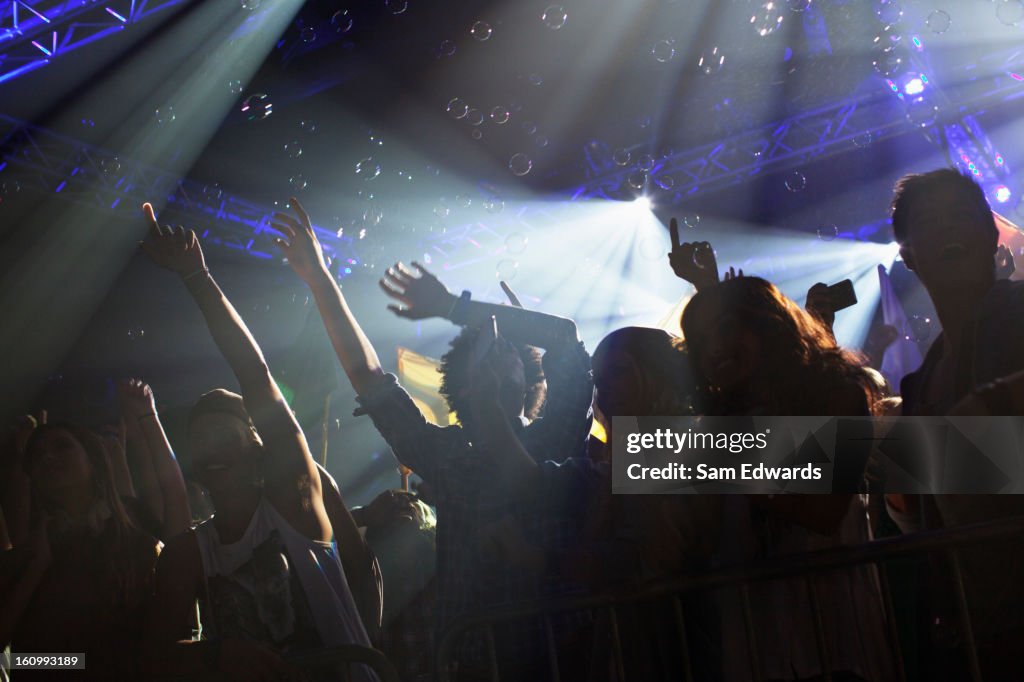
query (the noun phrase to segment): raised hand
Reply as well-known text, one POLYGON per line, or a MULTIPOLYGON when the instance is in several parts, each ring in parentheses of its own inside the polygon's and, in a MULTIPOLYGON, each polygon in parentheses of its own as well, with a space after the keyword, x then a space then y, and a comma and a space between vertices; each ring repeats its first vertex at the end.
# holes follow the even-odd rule
POLYGON ((379 282, 381 289, 390 297, 402 305, 389 304, 387 308, 397 315, 409 319, 424 319, 434 317, 447 317, 455 301, 453 296, 439 279, 414 260, 412 266, 418 275, 414 273, 401 263, 396 263, 379 282))
POLYGON ((1012 252, 1005 244, 999 246, 995 255, 996 275, 996 279, 1009 279, 1015 271, 1015 264, 1012 252))
POLYGON ((828 285, 820 282, 810 287, 807 293, 805 308, 809 313, 831 328, 834 323, 835 317, 835 312, 832 299, 828 285))
POLYGON ((289 203, 297 216, 293 216, 280 212, 275 213, 272 226, 284 235, 286 239, 276 238, 274 241, 295 273, 308 285, 313 278, 328 270, 321 245, 316 237, 309 216, 295 197, 291 197, 289 203))
POLYGON ((183 277, 204 271, 206 267, 202 250, 195 232, 179 226, 175 229, 169 226, 160 227, 152 205, 147 202, 142 205, 149 228, 148 237, 141 245, 142 250, 158 265, 183 277))
POLYGON ((714 252, 708 242, 691 242, 679 243, 679 230, 677 220, 672 218, 669 226, 672 245, 672 249, 668 255, 670 265, 676 276, 689 282, 698 290, 719 282, 718 267, 714 252))
POLYGON ((137 419, 147 415, 154 415, 156 411, 154 395, 150 386, 139 379, 127 379, 118 382, 117 389, 120 405, 124 414, 137 419))
POLYGON ((742 269, 737 270, 731 265, 728 270, 724 274, 723 281, 728 281, 730 280, 745 276, 742 269))

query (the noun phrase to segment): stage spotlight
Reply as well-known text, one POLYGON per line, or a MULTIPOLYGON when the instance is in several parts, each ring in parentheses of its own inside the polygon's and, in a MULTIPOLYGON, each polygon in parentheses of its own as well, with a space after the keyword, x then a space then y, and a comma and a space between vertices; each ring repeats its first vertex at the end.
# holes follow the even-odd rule
POLYGON ((651 202, 649 198, 645 196, 640 196, 635 198, 632 203, 633 207, 639 211, 649 211, 651 208, 651 202))
POLYGON ((905 94, 912 96, 918 95, 923 92, 925 85, 921 78, 916 77, 909 80, 904 87, 905 94))

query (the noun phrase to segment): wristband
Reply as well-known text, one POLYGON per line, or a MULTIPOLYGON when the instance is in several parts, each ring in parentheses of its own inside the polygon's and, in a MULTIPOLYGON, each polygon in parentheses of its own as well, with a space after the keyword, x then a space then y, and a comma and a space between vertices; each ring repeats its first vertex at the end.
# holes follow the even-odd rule
POLYGON ((463 291, 457 300, 453 303, 452 307, 447 316, 449 320, 456 324, 462 324, 459 320, 464 318, 466 307, 471 298, 471 293, 468 289, 463 291))
POLYGON ((186 281, 198 275, 204 274, 209 275, 209 268, 203 267, 188 274, 183 276, 181 280, 186 281))

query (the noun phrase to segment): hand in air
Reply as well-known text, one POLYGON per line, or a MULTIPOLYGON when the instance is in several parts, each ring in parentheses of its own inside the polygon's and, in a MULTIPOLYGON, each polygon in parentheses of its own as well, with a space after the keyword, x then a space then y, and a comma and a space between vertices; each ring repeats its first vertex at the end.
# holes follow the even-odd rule
POLYGON ((689 282, 698 290, 719 282, 718 267, 714 252, 708 242, 689 242, 679 243, 679 231, 677 219, 671 218, 669 227, 672 245, 672 249, 668 255, 670 265, 676 276, 689 282))
POLYGON ((810 287, 807 293, 805 308, 809 313, 831 328, 835 319, 835 313, 829 287, 827 284, 819 282, 810 287))
POLYGON ((391 298, 397 301, 402 305, 388 304, 387 308, 400 317, 417 320, 435 317, 446 317, 454 302, 453 297, 439 279, 414 260, 412 264, 415 273, 400 262, 389 268, 379 283, 382 290, 391 298))
POLYGON ((314 277, 328 271, 321 245, 316 237, 309 216, 295 197, 291 197, 289 203, 296 216, 281 212, 275 212, 271 225, 284 235, 284 239, 276 237, 274 241, 288 262, 293 271, 306 283, 310 283, 314 277))
POLYGON ((197 236, 193 230, 187 230, 180 225, 175 229, 168 225, 161 227, 158 222, 152 204, 147 202, 142 205, 149 228, 147 239, 141 243, 142 250, 159 266, 174 272, 183 277, 206 269, 204 257, 197 236))
POLYGON ((150 386, 141 380, 132 378, 119 381, 117 385, 117 393, 122 412, 125 416, 137 419, 147 415, 151 415, 156 413, 154 394, 150 386))

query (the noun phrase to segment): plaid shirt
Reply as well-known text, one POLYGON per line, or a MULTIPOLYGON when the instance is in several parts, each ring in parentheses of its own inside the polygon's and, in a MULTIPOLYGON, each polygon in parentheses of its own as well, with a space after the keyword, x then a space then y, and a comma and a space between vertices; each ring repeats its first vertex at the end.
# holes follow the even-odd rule
MULTIPOLYGON (((389 375, 371 394, 360 396, 359 401, 400 461, 433 486, 438 515, 437 539, 438 553, 437 632, 440 636, 456 616, 478 610, 564 592, 559 586, 546 585, 519 569, 490 559, 480 549, 480 532, 507 515, 518 521, 527 539, 547 550, 564 549, 577 541, 577 524, 566 514, 552 516, 539 509, 516 504, 501 481, 495 480, 490 459, 474 447, 462 426, 439 427, 428 422, 393 375, 389 375)), ((539 462, 584 456, 591 425, 592 379, 589 356, 581 342, 576 341, 548 349, 542 361, 548 388, 544 417, 527 425, 513 424, 525 449, 539 462)), ((536 624, 526 624, 517 632, 502 632, 498 639, 500 660, 517 660, 520 655, 535 655, 542 634, 536 624)), ((476 638, 466 638, 458 656, 462 662, 483 660, 481 642, 476 638)))

